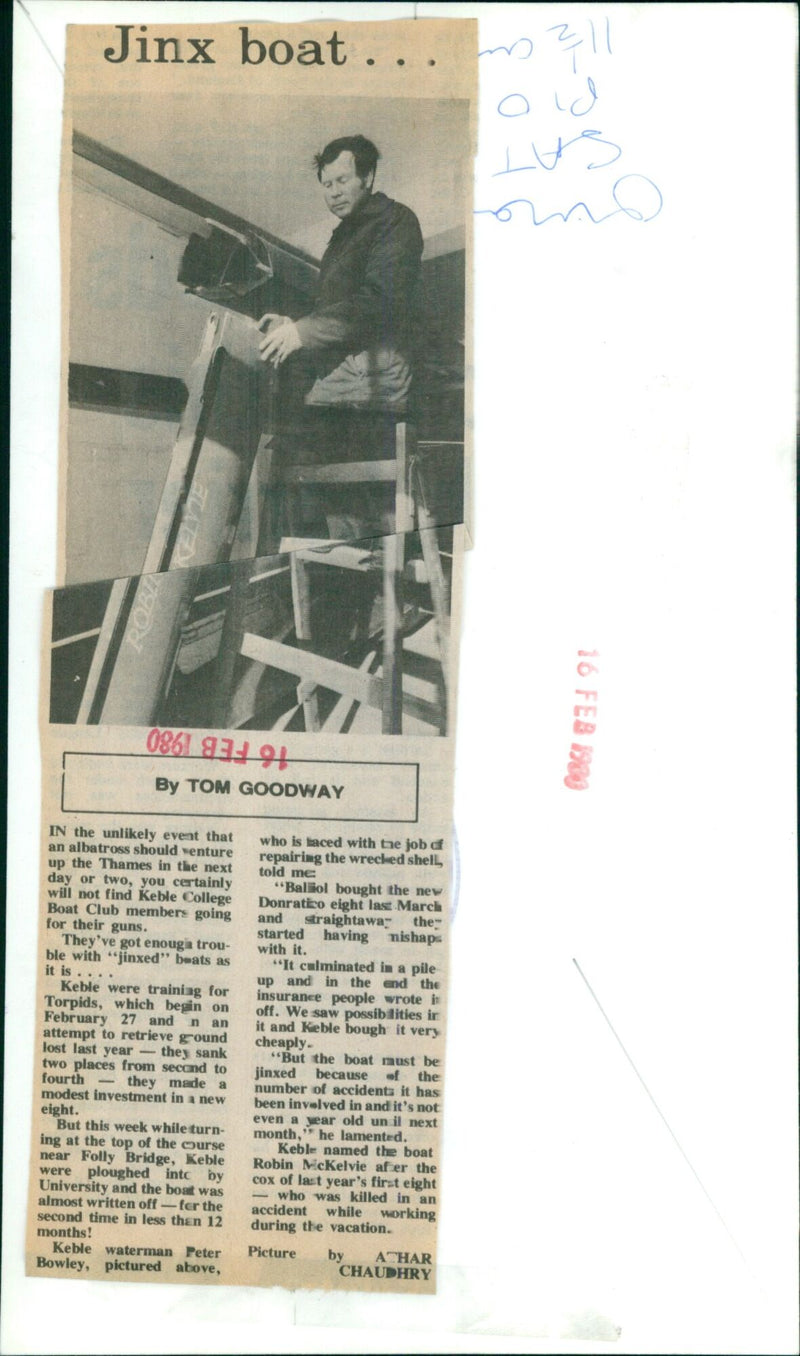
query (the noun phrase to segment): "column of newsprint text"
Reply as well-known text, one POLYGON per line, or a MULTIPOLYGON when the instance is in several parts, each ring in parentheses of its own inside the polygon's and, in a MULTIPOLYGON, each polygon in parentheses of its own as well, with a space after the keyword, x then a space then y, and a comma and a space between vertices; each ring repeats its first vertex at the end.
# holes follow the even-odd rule
POLYGON ((401 763, 308 761, 267 777, 248 765, 202 779, 163 759, 126 752, 129 736, 119 733, 117 753, 93 753, 94 732, 70 732, 63 756, 48 759, 51 784, 44 831, 28 1251, 28 1273, 48 1277, 324 1287, 429 1292, 434 1290, 443 1063, 450 846, 446 758, 419 762, 405 740, 401 763), (362 818, 337 817, 349 795, 362 818), (155 790, 163 781, 180 788, 174 795, 155 790), (125 802, 140 806, 136 814, 114 809, 125 802), (392 788, 386 805, 373 787, 392 788))

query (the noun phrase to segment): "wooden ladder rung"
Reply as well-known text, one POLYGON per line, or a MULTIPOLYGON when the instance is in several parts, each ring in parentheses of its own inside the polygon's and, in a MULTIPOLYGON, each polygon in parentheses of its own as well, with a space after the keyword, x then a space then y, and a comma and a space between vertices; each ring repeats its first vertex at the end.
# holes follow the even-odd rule
POLYGON ((295 551, 295 559, 305 563, 332 567, 365 573, 374 572, 375 566, 372 557, 372 552, 346 545, 335 545, 330 547, 302 549, 295 551))
MULTIPOLYGON (((341 733, 345 724, 358 704, 355 699, 346 695, 341 695, 328 715, 321 724, 320 729, 326 733, 341 733)), ((373 666, 378 662, 379 656, 377 650, 371 650, 364 658, 359 666, 359 671, 369 673, 373 666)))
POLYGON ((241 653, 266 665, 294 675, 303 681, 351 698, 363 704, 380 708, 383 700, 383 684, 381 679, 355 668, 309 651, 299 649, 247 632, 243 638, 241 653))
POLYGON ((403 714, 423 721, 436 727, 441 728, 443 721, 442 711, 439 705, 416 696, 404 693, 403 698, 403 714))
POLYGON ((284 485, 342 484, 364 482, 395 482, 397 478, 397 464, 395 460, 376 460, 370 461, 323 464, 296 465, 285 468, 279 477, 284 485))
POLYGON ((411 583, 428 585, 430 581, 427 566, 424 560, 418 559, 414 559, 406 562, 404 570, 405 576, 411 583))

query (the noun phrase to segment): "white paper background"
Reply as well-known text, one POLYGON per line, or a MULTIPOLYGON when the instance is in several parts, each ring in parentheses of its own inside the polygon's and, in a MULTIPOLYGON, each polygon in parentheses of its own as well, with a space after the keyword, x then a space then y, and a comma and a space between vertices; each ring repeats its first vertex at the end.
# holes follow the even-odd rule
MULTIPOLYGON (((795 333, 794 6, 774 5, 609 5, 615 51, 592 121, 659 185, 665 207, 655 221, 507 223, 476 217, 476 547, 467 564, 456 795, 463 878, 453 934, 439 1296, 434 1299, 62 1283, 21 1275, 31 1085, 38 848, 37 661, 43 591, 54 582, 59 339, 57 193, 65 22, 147 23, 154 5, 31 0, 16 15, 12 581, 12 758, 3 1350, 7 1352, 532 1351, 609 1349, 630 1352, 796 1351, 796 1120, 794 812, 793 487, 795 333), (600 691, 591 789, 579 795, 563 787, 576 686, 600 691), (726 1225, 720 1221, 599 1012, 572 960, 576 958, 726 1225), (596 682, 575 677, 576 650, 601 650, 596 682)), ((600 6, 417 5, 417 13, 479 14, 484 48, 559 22, 597 18, 600 6)), ((157 21, 406 16, 413 6, 161 4, 157 21)), ((504 151, 505 126, 485 117, 479 167, 504 151)), ((517 177, 490 205, 528 193, 517 177)))

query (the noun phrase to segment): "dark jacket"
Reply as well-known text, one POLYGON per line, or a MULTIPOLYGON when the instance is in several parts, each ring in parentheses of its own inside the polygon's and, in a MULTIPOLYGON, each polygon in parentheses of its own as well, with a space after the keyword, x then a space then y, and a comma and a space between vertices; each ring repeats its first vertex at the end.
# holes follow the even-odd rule
POLYGON ((354 216, 344 219, 334 230, 321 263, 315 306, 311 313, 296 322, 304 348, 325 357, 325 368, 347 356, 371 348, 387 348, 408 354, 413 322, 414 297, 419 279, 423 241, 418 219, 410 209, 379 192, 372 194, 354 216))

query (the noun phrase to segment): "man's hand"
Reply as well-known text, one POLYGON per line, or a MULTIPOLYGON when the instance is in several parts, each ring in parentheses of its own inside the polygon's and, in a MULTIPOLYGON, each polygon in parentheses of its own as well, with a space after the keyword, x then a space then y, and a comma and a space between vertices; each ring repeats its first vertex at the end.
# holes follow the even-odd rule
POLYGON ((265 362, 270 361, 275 368, 281 365, 289 355, 302 347, 302 342, 296 326, 290 318, 274 313, 267 313, 258 321, 258 327, 262 328, 269 321, 266 337, 259 344, 261 360, 265 362))

